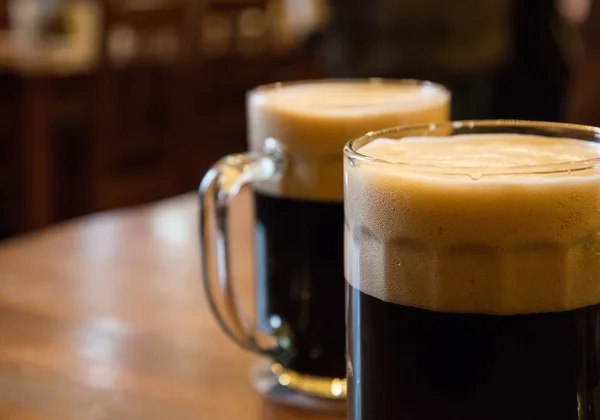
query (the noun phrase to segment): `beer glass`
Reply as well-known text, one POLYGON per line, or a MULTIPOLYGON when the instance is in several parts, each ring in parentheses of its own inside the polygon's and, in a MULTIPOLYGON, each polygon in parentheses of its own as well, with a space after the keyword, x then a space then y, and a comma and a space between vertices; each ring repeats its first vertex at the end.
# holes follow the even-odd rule
POLYGON ((345 215, 347 302, 348 403, 350 420, 498 419, 527 420, 536 419, 587 420, 600 418, 599 380, 600 362, 600 128, 553 123, 514 121, 470 121, 406 126, 370 133, 349 143, 345 149, 345 215))
POLYGON ((337 400, 345 408, 345 348, 343 250, 343 146, 349 139, 369 130, 400 124, 448 120, 450 94, 442 87, 431 83, 405 80, 368 79, 364 80, 331 80, 279 83, 256 88, 247 95, 249 153, 228 156, 219 161, 207 174, 200 187, 202 257, 204 280, 209 301, 219 322, 227 334, 242 347, 266 356, 266 366, 253 374, 253 384, 262 392, 275 399, 285 396, 286 403, 328 407, 337 400), (228 222, 229 202, 245 184, 251 184, 255 203, 256 327, 243 313, 230 278, 232 262, 227 251, 229 228, 228 222), (275 337, 275 345, 265 345, 264 336, 275 337))

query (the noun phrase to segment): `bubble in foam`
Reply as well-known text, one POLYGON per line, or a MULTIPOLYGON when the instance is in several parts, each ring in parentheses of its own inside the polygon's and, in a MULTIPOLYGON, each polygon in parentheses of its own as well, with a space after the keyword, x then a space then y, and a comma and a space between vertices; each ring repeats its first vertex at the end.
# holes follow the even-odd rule
POLYGON ((480 172, 469 171, 468 176, 473 180, 478 180, 482 177, 482 173, 480 172))

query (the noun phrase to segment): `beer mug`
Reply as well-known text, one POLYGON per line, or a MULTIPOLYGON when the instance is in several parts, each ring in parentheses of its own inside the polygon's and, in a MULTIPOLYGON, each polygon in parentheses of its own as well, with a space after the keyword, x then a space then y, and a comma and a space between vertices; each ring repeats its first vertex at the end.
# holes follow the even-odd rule
POLYGON ((253 375, 253 385, 267 396, 287 403, 326 409, 344 406, 345 392, 344 250, 343 241, 344 212, 343 207, 343 145, 366 130, 379 129, 399 124, 448 120, 450 95, 443 87, 432 83, 406 80, 365 79, 361 80, 329 80, 280 83, 258 87, 248 93, 247 104, 249 152, 223 158, 207 173, 200 187, 202 262, 205 289, 214 314, 225 332, 242 348, 267 356, 268 362, 253 375), (231 200, 246 183, 253 187, 255 207, 256 325, 244 316, 230 279, 232 261, 227 250, 229 238, 228 212, 231 200), (276 338, 274 343, 265 344, 264 335, 276 338), (278 392, 282 388, 293 392, 278 392))
POLYGON ((345 147, 345 178, 348 380, 349 420, 428 419, 495 420, 568 419, 591 420, 600 417, 599 381, 600 357, 600 128, 553 123, 509 121, 470 121, 408 126, 370 133, 351 142, 345 147))

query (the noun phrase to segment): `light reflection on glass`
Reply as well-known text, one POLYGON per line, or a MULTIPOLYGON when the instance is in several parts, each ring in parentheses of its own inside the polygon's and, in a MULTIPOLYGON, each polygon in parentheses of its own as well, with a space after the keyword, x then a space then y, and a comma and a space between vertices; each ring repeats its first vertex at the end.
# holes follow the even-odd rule
POLYGON ((344 393, 345 389, 345 385, 343 381, 339 379, 336 379, 332 380, 331 388, 331 392, 334 396, 338 397, 342 395, 344 393))
POLYGON ((331 379, 302 374, 285 368, 280 363, 273 363, 270 368, 277 380, 281 385, 290 389, 312 394, 324 398, 332 398, 338 400, 342 400, 346 398, 347 387, 346 380, 337 378, 331 379))
POLYGON ((287 374, 281 374, 278 379, 280 384, 284 386, 286 386, 290 384, 291 380, 289 375, 287 374))

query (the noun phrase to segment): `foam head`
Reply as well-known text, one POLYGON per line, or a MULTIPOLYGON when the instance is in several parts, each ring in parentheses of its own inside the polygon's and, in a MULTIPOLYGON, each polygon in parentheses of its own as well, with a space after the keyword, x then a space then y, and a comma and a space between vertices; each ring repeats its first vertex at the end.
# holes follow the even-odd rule
POLYGON ((600 259, 596 257, 600 251, 600 172, 596 166, 600 152, 599 144, 580 140, 508 134, 450 136, 376 140, 358 149, 359 153, 378 160, 366 161, 346 166, 347 279, 355 288, 384 301, 438 311, 476 313, 509 314, 561 311, 600 303, 600 259))
POLYGON ((401 124, 444 121, 449 117, 449 93, 442 87, 434 84, 403 81, 384 81, 376 79, 357 81, 336 81, 308 82, 277 85, 253 91, 248 98, 249 143, 252 150, 261 151, 266 138, 274 138, 284 146, 288 160, 285 172, 277 182, 258 183, 257 188, 270 194, 305 199, 341 201, 343 194, 343 146, 347 141, 368 131, 382 129, 401 124))

